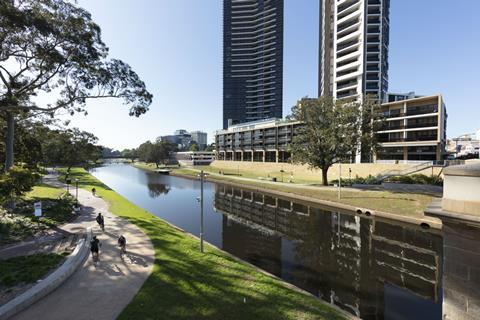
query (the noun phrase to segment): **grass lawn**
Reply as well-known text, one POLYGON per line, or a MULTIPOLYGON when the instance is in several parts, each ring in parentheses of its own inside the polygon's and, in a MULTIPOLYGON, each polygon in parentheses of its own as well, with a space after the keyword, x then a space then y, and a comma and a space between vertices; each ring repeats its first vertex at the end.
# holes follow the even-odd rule
POLYGON ((283 282, 264 274, 245 264, 238 262, 220 250, 207 245, 205 254, 199 253, 199 242, 191 236, 172 227, 160 219, 130 202, 111 190, 82 169, 74 168, 69 175, 80 180, 79 185, 89 191, 94 186, 100 196, 110 203, 110 209, 114 214, 127 219, 138 226, 150 237, 155 249, 155 263, 153 271, 133 300, 123 311, 118 319, 281 319, 344 319, 343 315, 320 300, 287 287, 283 282))
POLYGON ((52 199, 56 199, 60 197, 64 192, 65 194, 65 190, 52 186, 46 184, 42 184, 33 187, 33 190, 25 194, 24 199, 27 200, 35 200, 41 198, 52 199))
POLYGON ((5 260, 0 260, 0 288, 7 288, 23 283, 32 283, 41 278, 52 269, 59 265, 64 259, 63 255, 52 253, 47 254, 39 254, 17 257, 5 260))
POLYGON ((17 200, 15 209, 12 214, 4 215, 0 215, 0 245, 7 244, 23 240, 34 235, 41 230, 56 226, 60 224, 68 222, 74 215, 72 212, 74 201, 73 197, 66 195, 65 190, 44 184, 33 187, 33 190, 27 193, 21 198, 17 200), (38 201, 42 201, 42 218, 37 218, 33 216, 34 208, 34 203, 38 201))
MULTIPOLYGON (((401 215, 422 217, 425 210, 432 200, 432 196, 419 194, 384 191, 356 190, 353 191, 343 190, 341 199, 338 199, 338 191, 321 187, 311 187, 313 186, 304 187, 297 185, 263 182, 259 180, 249 180, 239 179, 234 176, 228 175, 224 176, 216 175, 212 175, 207 179, 236 183, 251 187, 268 189, 292 194, 292 196, 299 195, 310 198, 342 203, 354 206, 401 215)), ((174 170, 174 174, 184 175, 193 177, 198 175, 198 169, 180 168, 174 170)))

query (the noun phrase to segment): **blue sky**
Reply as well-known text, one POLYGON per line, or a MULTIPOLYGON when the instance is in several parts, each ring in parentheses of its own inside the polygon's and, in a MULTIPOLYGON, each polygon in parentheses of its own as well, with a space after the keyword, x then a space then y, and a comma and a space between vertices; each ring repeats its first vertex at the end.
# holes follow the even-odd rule
MULTIPOLYGON (((78 0, 79 5, 90 11, 94 19, 102 29, 104 42, 109 46, 111 57, 122 59, 131 65, 146 83, 148 88, 154 95, 154 101, 149 112, 138 119, 129 117, 127 109, 117 100, 92 101, 88 106, 88 116, 75 115, 70 125, 92 132, 98 136, 101 144, 119 149, 136 146, 145 141, 161 135, 170 134, 176 129, 203 130, 208 132, 210 141, 215 130, 222 126, 222 0, 139 0, 135 1, 101 0, 78 0)), ((419 94, 443 94, 449 115, 447 133, 451 137, 480 129, 480 20, 480 0, 391 0, 390 63, 389 81, 390 91, 401 92, 415 91, 419 94)), ((315 96, 317 92, 318 48, 318 0, 285 0, 284 25, 284 116, 288 113, 292 105, 302 96, 315 96)))

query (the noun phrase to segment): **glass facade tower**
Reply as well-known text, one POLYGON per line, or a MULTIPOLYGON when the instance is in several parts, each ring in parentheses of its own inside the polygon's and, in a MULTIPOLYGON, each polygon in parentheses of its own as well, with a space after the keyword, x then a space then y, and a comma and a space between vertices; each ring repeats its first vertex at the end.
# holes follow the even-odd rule
POLYGON ((223 51, 223 129, 227 128, 229 124, 236 124, 270 118, 282 118, 283 55, 283 0, 224 0, 223 51))

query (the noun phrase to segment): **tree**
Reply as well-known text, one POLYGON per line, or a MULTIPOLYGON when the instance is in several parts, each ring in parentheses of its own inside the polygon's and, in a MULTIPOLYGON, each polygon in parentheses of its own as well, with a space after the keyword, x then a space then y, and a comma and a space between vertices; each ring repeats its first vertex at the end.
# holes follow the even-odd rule
POLYGON ((369 98, 361 103, 350 100, 345 101, 335 100, 331 97, 323 97, 316 99, 302 99, 292 110, 291 119, 303 122, 303 125, 298 128, 295 136, 290 146, 290 150, 292 154, 292 161, 296 163, 307 164, 312 168, 322 169, 322 181, 324 185, 328 185, 327 173, 329 168, 336 163, 354 158, 359 147, 370 148, 370 152, 375 150, 377 144, 375 132, 375 128, 379 125, 380 121, 377 116, 379 105, 369 98))
POLYGON ((135 148, 131 149, 125 149, 121 151, 121 156, 125 158, 130 159, 132 163, 134 162, 137 157, 138 159, 138 154, 137 149, 133 149, 135 148))
POLYGON ((189 149, 189 151, 194 151, 192 152, 199 151, 199 147, 197 143, 192 143, 189 149))
POLYGON ((17 197, 31 190, 40 177, 39 174, 33 172, 25 168, 19 167, 12 167, 9 171, 3 174, 0 174, 0 203, 3 204, 10 200, 13 200, 17 197))
POLYGON ((138 157, 141 161, 148 163, 149 162, 153 162, 152 155, 153 144, 149 141, 146 142, 141 144, 137 149, 138 157))
POLYGON ((156 163, 157 169, 159 166, 159 164, 167 164, 170 158, 170 155, 174 148, 173 147, 169 142, 160 140, 153 144, 152 149, 152 156, 151 154, 152 162, 156 163))
POLYGON ((52 131, 48 134, 47 140, 43 148, 43 157, 45 164, 54 164, 65 165, 69 169, 74 165, 85 165, 91 162, 96 162, 101 156, 102 147, 96 145, 98 138, 90 133, 75 128, 62 131, 58 130, 52 131))
POLYGON ((74 4, 63 0, 6 0, 0 2, 0 114, 5 120, 7 124, 5 139, 6 151, 5 169, 8 170, 13 164, 13 151, 15 119, 20 115, 34 116, 44 112, 52 116, 56 111, 62 109, 72 114, 76 112, 86 112, 85 107, 87 100, 102 98, 121 98, 130 108, 129 115, 137 117, 146 112, 152 100, 152 95, 147 91, 144 83, 127 63, 115 59, 107 60, 108 49, 102 41, 100 28, 92 21, 90 13, 74 4), (44 105, 40 105, 31 99, 42 95, 52 101, 44 105))

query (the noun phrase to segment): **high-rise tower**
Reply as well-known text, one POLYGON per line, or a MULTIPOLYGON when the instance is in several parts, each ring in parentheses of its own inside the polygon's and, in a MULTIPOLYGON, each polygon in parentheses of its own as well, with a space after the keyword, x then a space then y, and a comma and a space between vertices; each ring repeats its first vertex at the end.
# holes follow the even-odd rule
POLYGON ((388 57, 389 35, 389 14, 390 0, 320 0, 320 27, 319 84, 319 95, 330 95, 337 99, 361 97, 366 94, 373 95, 382 101, 385 97, 388 89, 388 57))
POLYGON ((223 127, 227 128, 229 123, 233 124, 275 117, 282 118, 283 55, 283 0, 224 0, 224 25, 223 32, 224 40, 223 47, 224 53, 223 62, 223 127))

